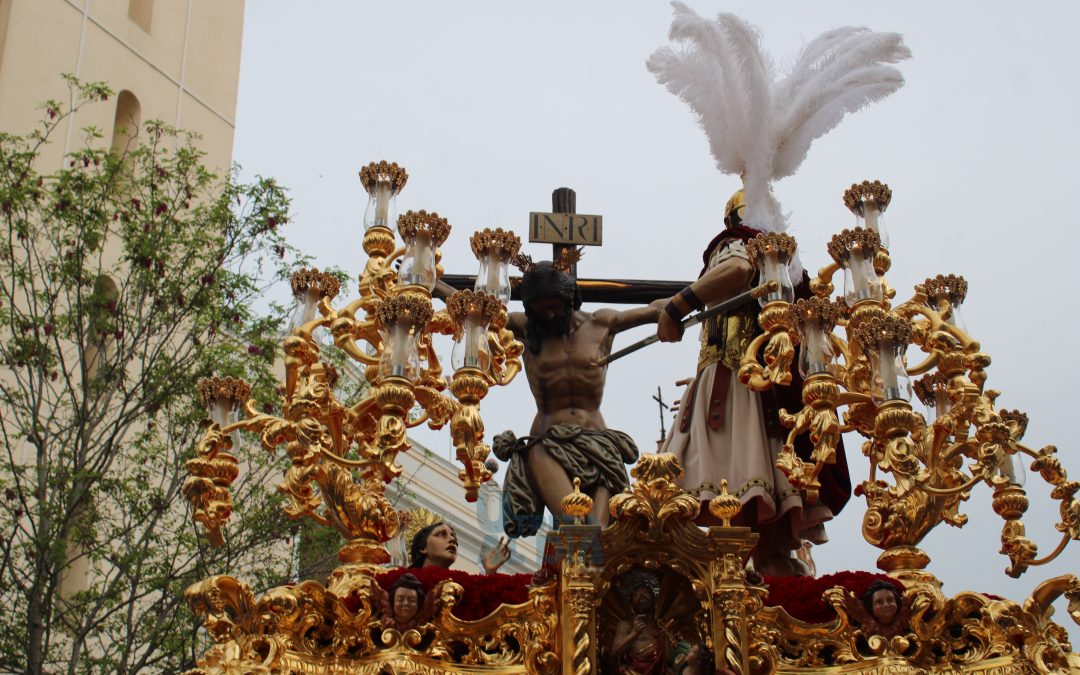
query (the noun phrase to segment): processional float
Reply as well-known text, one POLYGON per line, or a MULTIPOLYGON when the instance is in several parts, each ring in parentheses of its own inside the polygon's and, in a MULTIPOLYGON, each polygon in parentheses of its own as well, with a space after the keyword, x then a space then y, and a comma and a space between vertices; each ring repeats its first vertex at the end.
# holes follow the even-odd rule
MULTIPOLYGON (((205 381, 199 390, 212 415, 189 463, 185 494, 211 542, 218 544, 233 508, 229 487, 238 474, 237 431, 257 433, 266 452, 284 452, 290 463, 280 487, 288 514, 334 528, 346 540, 329 580, 285 584, 257 596, 246 583, 219 575, 191 586, 186 596, 214 643, 191 673, 625 673, 610 651, 613 635, 626 610, 619 588, 632 576, 650 575, 661 599, 664 634, 673 654, 661 672, 694 672, 682 646, 701 645, 719 670, 738 673, 997 673, 1076 672, 1080 664, 1064 628, 1050 619, 1054 599, 1066 596, 1071 618, 1080 625, 1080 579, 1070 574, 1046 580, 1022 603, 976 592, 945 596, 919 543, 938 524, 965 525, 960 505, 974 489, 991 490, 993 510, 1002 518, 1001 549, 1015 578, 1058 557, 1080 534, 1080 483, 1069 480, 1053 446, 1036 449, 1023 444, 1027 415, 995 407, 998 392, 985 387, 990 358, 958 320, 968 284, 954 274, 929 277, 902 303, 886 277, 892 265, 884 217, 893 193, 880 181, 855 183, 843 195, 856 223, 828 241, 829 263, 810 279, 811 297, 795 301, 788 267, 798 267, 796 239, 764 221, 783 222, 768 182, 795 171, 811 142, 852 110, 900 86, 890 69, 880 71, 884 89, 838 106, 818 127, 785 133, 749 106, 721 119, 704 114, 710 92, 680 78, 686 52, 660 51, 649 67, 700 114, 721 169, 743 175, 748 210, 764 219, 746 248, 767 290, 757 317, 762 332, 742 352, 738 380, 756 392, 791 383, 796 367, 803 377, 802 408, 778 414, 789 434, 776 463, 811 504, 818 497, 820 472, 835 460, 842 433, 861 435, 870 473, 854 489, 866 502, 862 536, 881 551, 878 568, 903 588, 902 610, 888 626, 869 617, 860 597, 867 580, 854 573, 824 589, 812 579, 762 580, 743 565, 758 535, 730 524, 740 501, 723 491, 706 506, 723 525, 703 529, 693 523, 703 505, 677 485, 683 471, 672 454, 645 455, 634 468, 632 489, 611 499, 612 524, 604 529, 580 522, 593 503, 578 491, 562 501, 567 521, 554 534, 559 554, 551 567, 515 589, 517 601, 480 616, 461 617, 461 609, 470 581, 442 580, 426 590, 433 600, 414 626, 400 629, 386 621, 379 578, 390 559, 386 546, 402 526, 384 491, 402 472, 396 456, 409 449, 408 428, 450 426, 466 500, 491 478, 479 404, 493 385, 506 385, 520 372, 522 347, 506 326, 511 284, 507 266, 521 240, 503 230, 480 230, 470 240, 481 267, 473 289, 457 292, 437 312, 431 301, 450 224, 435 213, 412 211, 393 221, 395 201, 408 179, 403 167, 379 161, 359 174, 369 199, 362 246, 367 256, 358 298, 336 309, 337 279, 311 270, 293 277, 298 317, 283 344, 285 375, 280 417, 257 410, 246 384, 226 377, 205 381), (1021 521, 1029 503, 1022 477, 1024 460, 1060 504, 1060 543, 1042 558, 1021 521), (338 349, 362 369, 369 386, 360 401, 338 400, 330 350, 338 349), (727 153, 719 137, 739 122, 761 142, 727 153), (452 375, 445 377, 433 344, 437 335, 453 336, 452 375), (929 420, 910 405, 913 390, 928 407, 929 420), (812 454, 794 451, 799 436, 810 438, 812 454), (771 146, 768 163, 753 157, 779 138, 791 141, 771 146)), ((896 38, 839 28, 810 43, 794 70, 803 81, 721 82, 718 90, 746 94, 763 108, 807 105, 807 82, 828 71, 846 41, 883 45, 894 62, 907 52, 896 38)), ((726 41, 751 54, 754 38, 739 19, 723 14, 713 26, 678 4, 671 35, 710 49, 726 41)))
MULTIPOLYGON (((1070 575, 1047 580, 1023 604, 970 591, 945 598, 918 543, 938 523, 965 524, 958 504, 982 483, 993 492, 993 510, 1003 518, 1002 543, 1012 577, 1056 558, 1080 533, 1080 504, 1052 445, 1036 450, 1023 444, 1026 415, 994 407, 997 392, 984 389, 990 358, 957 321, 967 288, 962 277, 930 277, 905 301, 894 305, 884 217, 892 192, 881 182, 854 184, 843 196, 857 223, 832 238, 827 249, 833 261, 813 278, 813 298, 791 302, 786 264, 797 248, 790 235, 765 233, 750 242, 751 257, 774 292, 762 299, 761 333, 744 353, 738 378, 755 391, 790 382, 794 367, 803 373, 803 410, 780 413, 790 436, 777 463, 812 502, 821 468, 835 460, 837 441, 845 431, 862 435, 871 473, 855 490, 867 503, 862 535, 882 552, 877 565, 906 588, 904 629, 886 636, 866 632, 851 589, 826 590, 821 602, 835 613, 830 621, 812 624, 791 616, 783 606, 767 606, 769 590, 743 568, 756 535, 744 527, 693 525, 701 504, 675 484, 682 471, 671 455, 646 455, 633 470, 634 488, 611 501, 612 525, 604 530, 577 522, 559 528, 560 556, 551 576, 538 575, 525 603, 504 605, 480 620, 460 620, 453 610, 467 588, 449 579, 435 586, 433 611, 422 624, 402 632, 381 624, 376 577, 390 560, 385 544, 399 532, 399 516, 384 496, 385 486, 401 473, 395 456, 409 448, 408 427, 450 425, 467 500, 490 475, 479 404, 490 386, 508 383, 520 369, 521 346, 505 328, 510 282, 506 266, 521 242, 507 231, 481 230, 471 240, 482 266, 474 290, 459 291, 437 312, 430 301, 449 224, 435 213, 407 212, 397 222, 405 246, 395 247, 387 203, 405 184, 405 171, 393 164, 377 163, 360 174, 371 197, 363 247, 369 258, 361 279, 359 298, 335 310, 336 278, 303 271, 292 280, 301 319, 284 342, 286 373, 281 417, 257 411, 244 382, 229 378, 207 380, 199 392, 213 415, 190 463, 185 492, 212 542, 217 542, 233 508, 228 489, 240 470, 232 449, 237 430, 258 433, 266 451, 283 449, 291 464, 279 489, 287 498, 286 513, 335 528, 346 541, 326 585, 311 581, 281 586, 257 597, 244 582, 220 575, 191 586, 186 596, 216 643, 193 673, 414 672, 588 673, 605 671, 605 648, 615 621, 610 599, 622 575, 638 567, 654 571, 674 589, 671 613, 686 618, 671 631, 688 642, 699 639, 712 649, 718 666, 737 672, 1066 672, 1078 666, 1065 630, 1050 619, 1050 602, 1065 594, 1074 620, 1080 620, 1080 580, 1070 575), (1026 456, 1060 503, 1062 542, 1041 559, 1021 520, 1028 503, 1018 458, 1026 456), (371 388, 357 403, 337 400, 319 329, 330 331, 334 345, 363 367, 371 388), (456 337, 453 378, 447 383, 432 345, 437 333, 456 337), (801 459, 793 450, 795 436, 809 434, 814 455, 801 459), (929 423, 909 402, 914 389, 934 414, 929 423), (909 344, 926 354, 919 364, 906 364, 909 344), (843 295, 833 300, 834 278, 843 274, 843 295)), ((707 505, 716 517, 731 519, 740 501, 724 493, 707 505)), ((589 497, 578 492, 563 501, 567 516, 583 516, 592 508, 589 497)))

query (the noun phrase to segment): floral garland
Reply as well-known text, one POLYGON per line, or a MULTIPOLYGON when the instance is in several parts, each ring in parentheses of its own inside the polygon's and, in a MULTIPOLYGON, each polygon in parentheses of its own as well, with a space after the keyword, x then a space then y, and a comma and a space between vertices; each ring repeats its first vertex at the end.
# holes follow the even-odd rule
POLYGON ((390 570, 376 576, 376 581, 387 591, 403 574, 412 573, 420 580, 426 593, 430 592, 439 582, 449 579, 461 585, 464 590, 462 597, 452 610, 452 614, 461 620, 474 621, 490 615, 502 604, 520 604, 529 600, 528 590, 533 578, 533 574, 508 574, 477 575, 455 570, 449 570, 432 566, 418 568, 399 568, 390 570))
MULTIPOLYGON (((420 568, 396 568, 375 576, 379 585, 388 590, 403 574, 412 573, 420 580, 426 593, 431 591, 439 582, 449 579, 461 585, 464 591, 461 599, 452 610, 452 614, 461 620, 474 621, 490 615, 502 604, 520 604, 528 601, 528 590, 533 580, 532 574, 513 574, 477 575, 455 570, 448 570, 433 566, 420 568)), ((782 607, 790 616, 803 622, 821 624, 830 622, 836 618, 835 612, 823 599, 824 591, 840 585, 860 600, 872 582, 879 579, 890 581, 903 593, 904 587, 902 583, 883 574, 854 571, 843 571, 817 578, 801 577, 764 577, 769 590, 765 605, 782 607)), ((351 597, 345 600, 346 606, 355 611, 356 600, 351 597)))
POLYGON ((852 592, 856 598, 861 599, 872 582, 878 579, 883 579, 892 583, 903 593, 904 587, 900 581, 882 574, 854 571, 843 571, 816 578, 806 577, 764 577, 769 590, 765 603, 768 606, 780 606, 793 618, 809 623, 828 623, 836 618, 835 612, 823 599, 824 592, 832 587, 840 586, 852 592))

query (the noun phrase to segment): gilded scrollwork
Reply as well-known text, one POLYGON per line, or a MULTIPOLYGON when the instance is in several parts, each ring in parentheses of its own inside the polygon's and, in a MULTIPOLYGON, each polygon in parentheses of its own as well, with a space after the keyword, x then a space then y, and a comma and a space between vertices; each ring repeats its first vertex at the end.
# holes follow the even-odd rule
POLYGON ((372 664, 401 659, 400 663, 428 664, 432 672, 469 672, 472 667, 496 668, 494 672, 556 673, 559 663, 554 641, 555 584, 531 588, 529 601, 520 605, 505 605, 480 621, 464 621, 451 614, 464 589, 452 581, 443 581, 434 588, 434 616, 427 622, 406 631, 378 627, 371 579, 349 591, 353 609, 348 609, 339 596, 313 581, 273 589, 256 600, 248 586, 229 577, 213 577, 190 587, 185 595, 194 612, 204 617, 204 624, 216 644, 190 673, 291 672, 288 667, 303 665, 301 672, 323 672, 312 667, 333 662, 340 673, 380 672, 366 669, 372 664))
POLYGON ((840 440, 842 428, 836 413, 840 393, 839 388, 829 375, 814 375, 803 385, 804 408, 793 415, 782 408, 779 412, 780 423, 791 430, 776 460, 776 466, 784 471, 792 485, 805 493, 808 503, 816 503, 821 488, 818 476, 825 466, 836 462, 836 453, 840 440), (809 461, 804 461, 796 454, 794 445, 796 437, 807 432, 814 447, 809 461))
MULTIPOLYGON (((398 531, 397 515, 384 497, 385 483, 401 474, 397 454, 410 448, 407 429, 425 422, 434 429, 449 424, 464 468, 461 474, 467 497, 474 498, 480 485, 491 478, 478 403, 491 384, 507 384, 521 368, 521 345, 506 328, 506 309, 493 296, 485 296, 492 325, 488 336, 495 346, 490 373, 455 378, 454 399, 442 393, 448 387, 432 339, 435 334, 459 335, 460 327, 448 310, 434 313, 429 290, 413 276, 407 284, 399 281, 396 263, 405 255, 412 265, 429 258, 408 248, 425 234, 436 279, 441 272, 439 247, 451 230, 448 222, 437 214, 420 211, 403 214, 398 227, 408 246, 396 248, 394 234, 382 221, 367 224, 362 247, 369 257, 360 280, 360 296, 338 309, 331 304, 341 287, 337 277, 314 270, 302 270, 291 278, 300 318, 282 342, 285 371, 280 417, 257 410, 248 385, 232 378, 213 378, 200 385, 200 396, 209 404, 220 399, 232 410, 242 407, 247 416, 237 422, 208 424, 189 465, 184 494, 192 505, 195 519, 203 524, 213 544, 220 545, 233 505, 229 488, 240 470, 236 458, 227 452, 238 430, 258 434, 265 452, 283 452, 290 462, 278 487, 288 515, 332 526, 347 540, 340 553, 342 565, 331 575, 331 589, 345 594, 365 587, 374 566, 390 560, 384 544, 398 531), (335 346, 360 367, 369 386, 360 400, 345 406, 334 394, 339 371, 324 358, 325 343, 313 334, 318 328, 330 332, 335 346), (409 358, 408 350, 402 339, 415 344, 416 353, 409 358)), ((361 176, 376 211, 387 214, 388 200, 404 187, 408 174, 396 164, 384 162, 366 166, 361 176)), ((477 244, 513 248, 513 234, 497 232, 477 244)))
MULTIPOLYGON (((744 563, 757 535, 729 524, 739 499, 721 495, 708 506, 726 525, 704 531, 693 523, 702 505, 677 485, 682 469, 672 455, 645 455, 634 468, 632 489, 611 499, 611 527, 568 524, 558 532, 563 543, 556 581, 530 588, 528 603, 501 607, 478 621, 461 621, 453 612, 466 590, 454 581, 441 582, 430 592, 432 610, 408 625, 386 623, 375 575, 390 558, 385 546, 401 525, 383 490, 402 471, 396 457, 410 447, 407 430, 424 423, 435 429, 449 424, 467 499, 491 476, 479 405, 491 386, 508 384, 520 371, 523 346, 506 326, 501 270, 488 267, 488 295, 468 291, 439 312, 432 307, 430 286, 399 283, 395 262, 420 259, 396 245, 390 228, 372 225, 364 233, 365 265, 358 298, 335 310, 337 279, 312 270, 294 279, 294 290, 320 297, 283 343, 285 373, 280 416, 258 410, 245 383, 221 377, 199 388, 204 402, 244 411, 243 420, 206 423, 182 490, 212 542, 219 545, 233 506, 229 489, 239 471, 234 436, 239 430, 258 434, 263 449, 289 459, 280 487, 287 513, 333 527, 347 540, 326 586, 312 581, 275 588, 256 598, 249 587, 230 577, 214 577, 191 587, 185 595, 215 643, 191 673, 502 673, 609 672, 611 632, 625 614, 616 593, 619 579, 638 570, 656 577, 677 615, 662 617, 671 636, 710 645, 719 665, 738 673, 1075 672, 1080 665, 1063 628, 1050 620, 1052 600, 1065 595, 1071 617, 1080 624, 1080 585, 1072 575, 1048 580, 1023 604, 969 592, 946 599, 918 544, 937 524, 965 525, 960 505, 980 482, 993 489, 993 510, 1004 520, 1000 544, 1014 577, 1054 559, 1080 534, 1080 483, 1069 480, 1053 445, 1036 451, 1022 443, 1028 415, 996 408, 998 392, 985 388, 990 358, 956 320, 968 288, 963 278, 940 275, 917 285, 911 298, 893 307, 895 292, 884 277, 892 262, 876 231, 864 228, 842 232, 828 247, 834 261, 810 283, 817 299, 792 303, 773 298, 759 311, 760 334, 742 354, 739 380, 756 392, 792 382, 796 346, 807 347, 802 320, 824 321, 829 362, 812 370, 802 386, 803 408, 779 414, 789 433, 776 463, 812 503, 820 489, 818 474, 835 459, 842 432, 862 434, 871 472, 856 490, 866 499, 863 538, 883 550, 877 564, 906 587, 902 621, 888 629, 873 625, 848 591, 832 588, 824 597, 837 616, 825 624, 806 624, 765 603, 767 590, 747 579, 744 563), (1060 503, 1060 544, 1041 559, 1021 520, 1029 502, 1012 466, 1023 457, 1050 487, 1050 497, 1060 503), (488 324, 485 357, 445 378, 432 338, 439 333, 460 338, 469 311, 479 311, 488 324), (338 371, 324 359, 321 328, 369 382, 366 392, 346 405, 334 396, 338 371), (930 423, 907 404, 902 376, 886 387, 881 361, 888 341, 899 345, 893 367, 929 376, 920 394, 936 414, 930 423), (835 275, 857 255, 876 272, 878 286, 845 305, 829 301, 835 275), (794 454, 797 437, 808 436, 814 449, 808 460, 794 454), (917 364, 905 360, 916 350, 923 352, 917 364)), ((439 245, 451 229, 444 218, 423 211, 407 213, 399 223, 410 246, 419 238, 432 245, 433 278, 441 274, 439 245)), ((520 241, 505 231, 485 231, 472 246, 491 265, 517 254, 520 241)), ((408 175, 398 166, 382 162, 365 168, 365 187, 378 193, 380 181, 400 192, 408 175)), ((855 185, 845 199, 858 213, 871 197, 881 210, 892 194, 882 183, 855 185)), ((749 248, 758 259, 771 247, 790 259, 795 240, 766 236, 749 248)), ((592 505, 572 497, 568 514, 584 515, 592 505)))
POLYGON ((641 516, 648 524, 647 536, 654 539, 660 536, 667 521, 692 520, 700 510, 700 504, 695 498, 681 490, 675 482, 682 474, 682 470, 673 454, 643 455, 631 472, 636 481, 631 490, 613 497, 610 502, 610 514, 619 521, 641 516))
POLYGON ((231 447, 232 441, 216 423, 210 423, 203 437, 196 445, 196 457, 187 461, 185 466, 189 474, 182 486, 182 493, 192 506, 194 520, 203 525, 212 544, 220 546, 224 543, 222 528, 227 524, 233 509, 232 495, 229 489, 239 474, 237 459, 224 450, 231 447))
POLYGON ((764 391, 775 385, 787 386, 792 382, 791 368, 795 355, 795 345, 797 341, 793 336, 794 327, 789 316, 789 306, 787 302, 776 301, 765 306, 759 314, 758 321, 765 332, 752 340, 742 357, 738 373, 739 381, 754 391, 764 391), (758 360, 758 351, 762 353, 763 367, 758 360))
MULTIPOLYGON (((272 589, 258 599, 244 583, 228 577, 215 577, 191 587, 186 596, 216 643, 192 673, 291 672, 383 673, 388 672, 460 673, 465 672, 556 673, 565 662, 572 672, 604 672, 604 640, 609 639, 613 605, 606 599, 620 576, 634 569, 654 570, 670 589, 678 589, 677 614, 694 619, 671 629, 685 637, 708 637, 720 664, 736 672, 978 672, 997 667, 1002 672, 1070 672, 1076 663, 1066 631, 1049 619, 1054 598, 1065 596, 1080 623, 1080 582, 1070 575, 1043 583, 1023 605, 970 592, 945 599, 933 584, 909 585, 899 629, 883 634, 865 627, 868 620, 848 591, 835 587, 823 596, 837 617, 827 624, 807 624, 790 617, 781 607, 764 607, 764 589, 748 582, 742 563, 754 540, 745 528, 720 527, 704 533, 691 522, 694 511, 680 506, 684 494, 674 483, 681 469, 671 456, 645 456, 633 490, 613 512, 617 522, 599 534, 599 559, 611 562, 597 567, 588 552, 596 535, 595 526, 564 526, 570 544, 562 559, 561 582, 532 587, 528 603, 503 607, 480 621, 463 621, 452 614, 464 588, 448 580, 434 588, 434 610, 427 622, 404 631, 379 627, 375 581, 364 573, 342 588, 330 591, 314 581, 272 589), (639 536, 661 520, 660 513, 668 514, 656 540, 639 536), (565 620, 570 640, 560 645, 558 634, 565 620), (565 611, 560 611, 559 594, 565 593, 565 611), (339 598, 350 596, 348 608, 339 598)), ((919 550, 908 546, 900 569, 922 569, 919 550)))
POLYGON ((497 317, 489 332, 489 348, 492 358, 491 373, 496 383, 501 386, 506 386, 520 373, 523 364, 521 358, 525 346, 514 337, 513 332, 506 327, 507 316, 504 310, 501 317, 497 317))

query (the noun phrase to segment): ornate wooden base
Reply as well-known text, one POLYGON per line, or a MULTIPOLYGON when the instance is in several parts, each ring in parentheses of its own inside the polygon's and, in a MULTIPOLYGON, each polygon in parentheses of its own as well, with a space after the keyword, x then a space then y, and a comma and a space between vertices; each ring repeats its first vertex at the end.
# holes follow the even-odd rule
POLYGON ((1066 631, 1050 619, 1052 601, 1064 594, 1070 601, 1070 615, 1080 623, 1080 580, 1070 574, 1044 582, 1023 604, 969 592, 945 599, 936 583, 908 584, 900 611, 886 627, 869 618, 861 600, 839 586, 825 592, 824 599, 837 615, 829 624, 808 624, 791 617, 782 607, 765 607, 766 589, 749 581, 743 563, 757 536, 745 528, 713 527, 706 532, 692 523, 700 504, 675 485, 682 471, 672 455, 645 455, 634 469, 634 489, 611 500, 613 524, 604 530, 585 525, 566 525, 560 530, 561 556, 555 577, 537 578, 525 604, 505 605, 479 621, 463 621, 452 614, 465 589, 450 579, 436 584, 428 614, 407 631, 388 628, 380 589, 372 576, 350 576, 349 586, 332 593, 313 581, 277 588, 256 599, 248 586, 229 577, 214 577, 191 587, 186 595, 216 643, 189 675, 326 673, 343 675, 417 673, 614 673, 636 652, 640 663, 663 659, 667 672, 678 672, 683 661, 703 656, 734 673, 842 673, 846 675, 898 673, 1080 673, 1080 657, 1072 652, 1066 631), (636 620, 647 626, 639 633, 653 638, 624 640, 636 620))

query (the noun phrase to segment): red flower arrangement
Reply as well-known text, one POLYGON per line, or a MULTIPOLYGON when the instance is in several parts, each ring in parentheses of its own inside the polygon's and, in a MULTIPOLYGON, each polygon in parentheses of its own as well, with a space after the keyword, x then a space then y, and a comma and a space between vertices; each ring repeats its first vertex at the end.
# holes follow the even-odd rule
POLYGON ((765 577, 765 581, 769 588, 769 593, 764 604, 768 606, 780 606, 792 617, 808 623, 827 623, 836 618, 835 612, 823 599, 824 592, 832 587, 840 586, 850 591, 860 600, 872 582, 878 579, 883 579, 892 583, 903 593, 904 585, 897 580, 882 574, 854 571, 845 571, 826 575, 818 578, 804 577, 765 577))
MULTIPOLYGON (((532 580, 532 574, 515 574, 473 575, 465 572, 431 566, 419 568, 399 568, 390 570, 376 576, 376 581, 387 591, 403 574, 410 573, 416 576, 422 583, 425 593, 430 592, 439 582, 449 579, 461 585, 464 590, 462 597, 452 610, 452 614, 461 620, 472 621, 486 617, 492 613, 502 604, 521 604, 528 600, 528 588, 532 580)), ((351 596, 343 602, 352 612, 359 608, 356 599, 351 596)))
MULTIPOLYGON (((420 568, 395 568, 376 576, 376 581, 387 591, 404 573, 412 573, 420 580, 426 593, 431 591, 439 582, 449 579, 461 585, 464 591, 461 599, 452 610, 454 616, 465 621, 475 621, 490 615, 502 604, 520 604, 528 601, 528 590, 533 578, 532 574, 514 574, 475 575, 455 570, 447 570, 433 566, 420 568)), ((770 591, 764 603, 768 606, 781 606, 791 617, 807 623, 828 623, 836 618, 835 612, 823 599, 824 591, 840 585, 860 599, 874 580, 883 579, 892 582, 902 593, 905 589, 902 583, 883 574, 854 571, 844 571, 816 578, 804 577, 764 577, 770 591)), ((358 610, 358 602, 353 595, 344 599, 345 606, 351 611, 358 610)))

